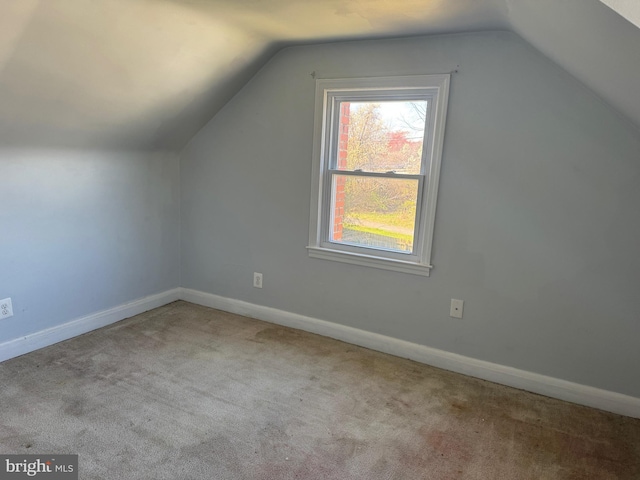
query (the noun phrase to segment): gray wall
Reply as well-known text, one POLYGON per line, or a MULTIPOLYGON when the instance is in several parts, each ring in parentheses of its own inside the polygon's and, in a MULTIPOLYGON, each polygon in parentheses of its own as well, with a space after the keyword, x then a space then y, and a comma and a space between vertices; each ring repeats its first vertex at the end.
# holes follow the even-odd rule
POLYGON ((456 353, 640 397, 640 312, 640 214, 640 132, 590 91, 515 35, 498 32, 287 48, 276 56, 190 143, 181 157, 182 286, 331 321, 456 353), (309 258, 305 249, 308 239, 314 92, 313 71, 320 77, 445 73, 459 65, 459 73, 453 73, 435 232, 432 277, 426 278, 309 258), (465 318, 459 321, 448 317, 450 298, 465 299, 465 318), (252 271, 264 273, 264 289, 252 289, 252 271))
POLYGON ((176 154, 154 154, 59 150, 5 150, 0 151, 0 298, 12 297, 14 316, 1 321, 0 343, 149 295, 177 287, 179 283, 179 162, 176 154))

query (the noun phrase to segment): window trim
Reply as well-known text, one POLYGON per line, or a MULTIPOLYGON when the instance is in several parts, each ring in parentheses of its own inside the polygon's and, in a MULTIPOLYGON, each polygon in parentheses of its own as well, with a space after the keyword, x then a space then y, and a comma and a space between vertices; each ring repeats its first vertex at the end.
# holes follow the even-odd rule
POLYGON ((450 75, 423 75, 334 79, 316 79, 315 115, 313 143, 311 201, 308 253, 310 257, 324 259, 425 276, 430 275, 434 224, 447 110, 450 75), (425 130, 425 142, 423 150, 424 172, 419 173, 423 180, 422 197, 417 199, 416 225, 415 230, 416 246, 414 254, 398 253, 364 247, 352 247, 341 243, 338 248, 328 241, 328 222, 323 222, 322 214, 330 215, 330 198, 327 198, 329 189, 326 184, 331 181, 331 140, 335 138, 332 111, 332 103, 348 100, 356 101, 359 96, 367 100, 380 97, 395 100, 423 97, 430 102, 429 117, 425 130))

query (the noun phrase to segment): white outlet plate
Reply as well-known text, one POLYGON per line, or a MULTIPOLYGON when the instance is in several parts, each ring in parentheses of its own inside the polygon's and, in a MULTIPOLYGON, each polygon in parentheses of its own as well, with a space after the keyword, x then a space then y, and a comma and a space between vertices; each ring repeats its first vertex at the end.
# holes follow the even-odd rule
POLYGON ((451 299, 450 316, 450 317, 457 318, 463 318, 464 301, 463 300, 455 299, 451 299))
POLYGON ((260 273, 254 272, 253 282, 253 286, 256 288, 262 288, 263 286, 263 277, 262 273, 260 273))
POLYGON ((7 299, 0 300, 0 319, 8 318, 9 317, 13 316, 13 312, 11 298, 5 298, 7 299))

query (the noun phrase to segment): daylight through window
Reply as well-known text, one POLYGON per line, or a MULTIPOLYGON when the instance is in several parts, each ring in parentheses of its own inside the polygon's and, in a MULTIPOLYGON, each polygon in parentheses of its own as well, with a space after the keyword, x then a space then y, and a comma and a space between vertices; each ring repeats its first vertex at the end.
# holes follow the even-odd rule
POLYGON ((317 81, 316 124, 314 147, 314 170, 309 252, 311 256, 425 275, 429 275, 431 244, 449 79, 448 75, 395 77, 317 81))

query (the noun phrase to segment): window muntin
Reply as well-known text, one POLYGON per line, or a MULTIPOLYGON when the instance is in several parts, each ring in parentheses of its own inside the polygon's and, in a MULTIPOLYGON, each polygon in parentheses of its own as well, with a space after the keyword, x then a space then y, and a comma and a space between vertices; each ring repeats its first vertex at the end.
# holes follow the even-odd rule
POLYGON ((317 80, 316 119, 309 254, 316 257, 428 275, 435 207, 449 75, 330 80, 317 80))

